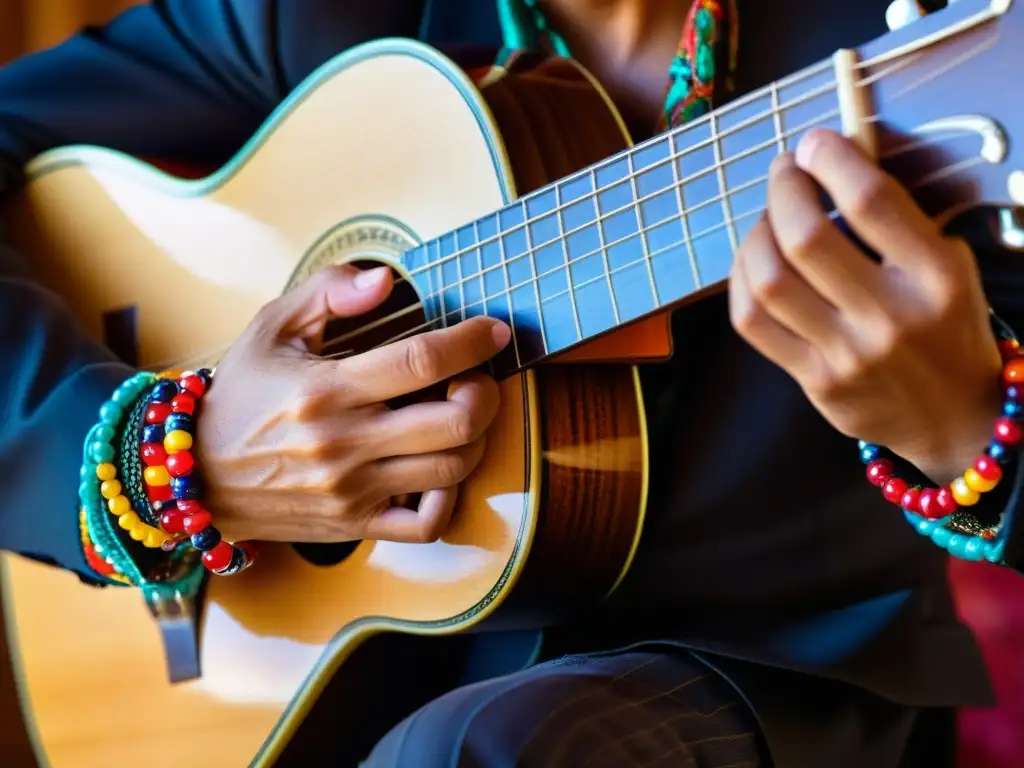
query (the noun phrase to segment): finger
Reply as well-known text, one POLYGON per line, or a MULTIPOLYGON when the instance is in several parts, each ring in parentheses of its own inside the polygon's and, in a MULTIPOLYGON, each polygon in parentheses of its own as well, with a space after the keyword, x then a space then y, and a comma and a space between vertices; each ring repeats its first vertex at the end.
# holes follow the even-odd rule
POLYGON ((371 445, 371 455, 385 457, 436 452, 471 444, 483 435, 497 414, 500 399, 498 384, 489 376, 478 371, 453 380, 449 386, 447 401, 418 403, 395 410, 385 410, 372 423, 372 434, 366 438, 371 445))
POLYGON ((373 540, 384 540, 411 543, 428 543, 438 540, 448 528, 455 508, 458 491, 457 487, 429 490, 423 494, 416 510, 402 507, 389 507, 367 521, 365 538, 373 540))
POLYGON ((425 333, 365 352, 342 361, 330 363, 330 374, 336 382, 345 385, 337 392, 351 406, 385 401, 415 392, 482 365, 507 345, 511 336, 510 328, 500 321, 486 317, 474 317, 449 328, 425 333))
POLYGON ((798 379, 810 370, 819 354, 808 342, 781 325, 760 306, 752 292, 745 271, 743 262, 738 259, 734 263, 730 278, 728 295, 730 319, 734 328, 752 347, 769 360, 798 379))
POLYGON ((796 164, 811 175, 826 191, 845 220, 866 245, 886 260, 908 270, 923 267, 932 268, 936 252, 942 252, 942 234, 936 223, 923 212, 908 192, 897 180, 873 163, 850 141, 832 131, 812 130, 800 140, 795 155, 796 164))
POLYGON ((832 305, 845 312, 855 315, 874 315, 881 312, 881 302, 887 288, 881 266, 871 260, 838 229, 822 207, 817 187, 811 177, 796 165, 791 154, 785 153, 774 160, 769 174, 768 197, 768 211, 773 234, 781 254, 810 287, 832 305))
POLYGON ((735 265, 741 269, 745 286, 749 289, 758 327, 768 327, 767 318, 771 319, 799 338, 823 350, 834 346, 841 341, 842 326, 837 310, 823 299, 788 263, 782 256, 768 221, 763 219, 753 227, 737 253, 735 265), (762 319, 756 310, 762 310, 767 317, 762 319))
POLYGON ((264 332, 277 340, 318 336, 331 318, 357 316, 373 309, 386 299, 392 288, 391 270, 387 266, 364 271, 349 265, 338 265, 325 268, 315 273, 306 281, 293 290, 265 306, 258 320, 264 332))
POLYGON ((367 465, 368 481, 379 496, 389 498, 408 493, 419 493, 438 488, 446 488, 457 485, 465 480, 482 460, 485 451, 486 439, 482 437, 470 444, 444 452, 387 458, 367 465))

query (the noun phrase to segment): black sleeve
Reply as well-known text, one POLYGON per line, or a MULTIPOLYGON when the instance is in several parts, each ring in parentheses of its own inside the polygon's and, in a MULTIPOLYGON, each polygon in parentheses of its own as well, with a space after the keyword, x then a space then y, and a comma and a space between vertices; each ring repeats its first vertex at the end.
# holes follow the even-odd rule
MULTIPOLYGON (((16 186, 22 165, 42 150, 74 143, 97 144, 133 154, 194 163, 220 163, 245 142, 283 97, 320 64, 350 46, 382 36, 419 36, 425 0, 159 0, 124 13, 106 26, 88 29, 55 48, 29 56, 0 69, 0 196, 16 186)), ((28 267, 18 255, 0 244, 0 474, 4 478, 0 511, 0 548, 29 555, 90 576, 78 540, 77 493, 82 442, 102 403, 132 371, 83 333, 62 301, 31 280, 28 267)))

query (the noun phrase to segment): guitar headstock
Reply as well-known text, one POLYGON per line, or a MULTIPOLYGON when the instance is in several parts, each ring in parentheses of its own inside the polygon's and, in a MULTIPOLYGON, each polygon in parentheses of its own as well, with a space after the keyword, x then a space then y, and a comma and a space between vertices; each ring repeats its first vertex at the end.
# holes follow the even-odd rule
POLYGON ((1024 41, 1024 0, 952 0, 949 6, 859 48, 858 80, 869 89, 877 122, 879 162, 905 183, 928 213, 944 219, 976 206, 1010 207, 1024 205, 1024 41))

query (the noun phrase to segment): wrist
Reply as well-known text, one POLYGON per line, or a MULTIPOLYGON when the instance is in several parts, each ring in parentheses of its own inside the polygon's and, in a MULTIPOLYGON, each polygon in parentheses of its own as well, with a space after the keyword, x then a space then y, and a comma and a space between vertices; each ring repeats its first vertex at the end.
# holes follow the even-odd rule
POLYGON ((931 435, 922 436, 929 444, 903 449, 895 448, 893 452, 915 467, 923 474, 938 485, 943 486, 951 483, 973 465, 979 453, 993 440, 995 423, 1000 416, 1003 396, 998 388, 992 386, 989 392, 976 399, 976 405, 955 423, 946 423, 946 429, 931 435))

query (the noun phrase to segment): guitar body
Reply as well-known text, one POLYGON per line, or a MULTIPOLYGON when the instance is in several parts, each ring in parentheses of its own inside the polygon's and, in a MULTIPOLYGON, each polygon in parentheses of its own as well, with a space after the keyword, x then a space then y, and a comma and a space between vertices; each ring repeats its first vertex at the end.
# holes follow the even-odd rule
MULTIPOLYGON (((337 563, 315 564, 292 545, 266 545, 258 566, 234 578, 210 578, 197 620, 201 676, 170 684, 160 632, 137 590, 85 587, 71 574, 11 556, 4 556, 4 610, 25 714, 41 761, 55 768, 97 766, 270 765, 332 675, 359 645, 377 633, 444 634, 544 625, 566 610, 602 599, 626 572, 638 540, 646 501, 647 453, 643 407, 635 368, 597 362, 664 358, 670 353, 667 318, 656 316, 500 382, 502 402, 484 461, 462 490, 453 528, 436 544, 361 543, 337 563)), ((30 165, 27 191, 9 213, 11 237, 38 269, 39 279, 66 299, 88 332, 145 368, 171 361, 213 362, 262 306, 325 262, 375 260, 396 265, 399 252, 498 209, 525 192, 608 156, 629 143, 617 114, 588 75, 566 60, 541 61, 476 87, 463 72, 431 49, 406 41, 384 41, 353 50, 324 66, 269 121, 231 163, 211 176, 186 180, 106 149, 75 147, 49 152, 30 165)))

